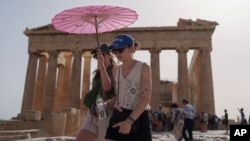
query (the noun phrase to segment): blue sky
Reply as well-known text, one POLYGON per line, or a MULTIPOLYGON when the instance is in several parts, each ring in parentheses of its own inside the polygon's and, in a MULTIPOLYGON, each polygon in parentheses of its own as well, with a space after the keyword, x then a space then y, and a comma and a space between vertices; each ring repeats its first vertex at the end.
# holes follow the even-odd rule
MULTIPOLYGON (((33 28, 49 24, 54 15, 66 9, 82 6, 93 5, 115 5, 130 8, 138 12, 139 18, 131 27, 167 26, 176 26, 179 18, 196 20, 197 18, 206 20, 215 21, 219 23, 212 37, 213 38, 212 65, 213 73, 216 114, 221 117, 225 108, 228 108, 229 118, 235 119, 239 115, 237 108, 243 107, 247 116, 250 114, 250 104, 249 100, 250 96, 249 90, 250 86, 250 66, 248 62, 250 59, 250 40, 249 36, 250 30, 250 20, 249 16, 250 10, 250 1, 246 0, 202 0, 147 0, 80 0, 17 0, 1 0, 0 5, 1 10, 0 15, 1 22, 0 23, 0 46, 2 52, 0 56, 0 97, 0 119, 9 119, 20 112, 23 93, 28 59, 27 47, 28 39, 23 33, 26 27, 33 28)), ((175 51, 161 51, 161 79, 177 81, 177 55, 175 51)), ((135 58, 149 62, 149 52, 139 52, 135 54, 135 58)))

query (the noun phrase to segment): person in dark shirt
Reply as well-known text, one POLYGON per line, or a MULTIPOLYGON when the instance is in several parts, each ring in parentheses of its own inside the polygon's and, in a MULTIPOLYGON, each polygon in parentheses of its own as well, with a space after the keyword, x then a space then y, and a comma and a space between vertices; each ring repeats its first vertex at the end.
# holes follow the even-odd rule
MULTIPOLYGON (((105 140, 104 137, 105 139, 106 130, 103 130, 108 127, 109 120, 114 109, 110 108, 106 108, 107 116, 107 118, 103 119, 98 119, 96 109, 96 104, 94 101, 88 109, 84 122, 82 126, 79 130, 77 135, 75 139, 75 141, 101 141, 105 140)), ((108 44, 104 43, 98 48, 98 49, 102 54, 103 57, 104 67, 108 75, 108 76, 112 81, 113 83, 114 79, 112 73, 113 69, 116 65, 115 61, 108 44)), ((101 71, 98 67, 94 72, 94 76, 92 85, 92 89, 96 88, 97 84, 98 86, 100 82, 100 87, 98 87, 99 94, 101 94, 101 97, 105 100, 112 99, 115 95, 113 86, 110 91, 106 91, 103 89, 103 85, 101 82, 101 76, 100 71, 101 71)), ((98 59, 97 58, 97 48, 90 53, 92 54, 94 59, 98 59)))
POLYGON ((238 109, 240 113, 240 124, 243 125, 247 124, 246 117, 245 119, 244 109, 242 108, 240 109, 238 109))
POLYGON ((223 121, 224 119, 224 124, 226 128, 226 133, 228 133, 228 116, 227 109, 224 110, 225 115, 224 113, 224 118, 223 121))

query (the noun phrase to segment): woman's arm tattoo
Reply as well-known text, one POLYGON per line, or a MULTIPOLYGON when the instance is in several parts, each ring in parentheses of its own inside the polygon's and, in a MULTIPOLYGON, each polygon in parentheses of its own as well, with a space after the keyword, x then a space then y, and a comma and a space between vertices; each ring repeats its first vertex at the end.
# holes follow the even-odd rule
POLYGON ((146 92, 148 91, 148 88, 145 88, 144 91, 141 92, 141 95, 145 94, 143 93, 146 92))

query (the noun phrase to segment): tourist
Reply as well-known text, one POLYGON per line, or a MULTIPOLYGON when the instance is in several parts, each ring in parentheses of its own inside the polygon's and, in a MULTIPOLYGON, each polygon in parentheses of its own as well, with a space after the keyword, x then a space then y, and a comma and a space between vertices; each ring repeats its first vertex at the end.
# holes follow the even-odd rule
POLYGON ((224 110, 224 115, 223 124, 224 124, 226 129, 226 133, 228 133, 228 116, 227 109, 224 110))
POLYGON ((159 132, 164 131, 165 126, 164 122, 165 124, 164 119, 166 122, 166 119, 164 115, 164 112, 162 110, 162 106, 157 107, 159 108, 154 112, 154 120, 155 118, 154 123, 154 129, 152 130, 159 132))
POLYGON ((240 113, 240 124, 243 125, 247 124, 246 117, 245 119, 244 109, 242 108, 240 109, 238 109, 240 113))
POLYGON ((214 118, 215 126, 215 130, 218 130, 220 122, 221 122, 221 120, 217 115, 213 115, 216 116, 214 118))
POLYGON ((172 133, 177 141, 181 141, 182 139, 182 131, 184 123, 184 117, 183 110, 180 108, 177 107, 179 106, 175 103, 174 102, 171 106, 171 110, 172 116, 171 122, 172 122, 174 127, 173 128, 172 133))
POLYGON ((202 112, 201 117, 201 132, 207 132, 208 124, 208 120, 209 118, 207 113, 206 112, 202 112))
MULTIPOLYGON (((113 124, 113 120, 116 116, 111 117, 109 125, 107 129, 106 138, 108 140, 131 141, 152 141, 150 126, 149 111, 150 106, 149 105, 151 94, 152 85, 151 74, 151 70, 150 66, 143 62, 134 59, 133 55, 136 49, 136 45, 132 36, 127 34, 120 34, 115 37, 113 44, 111 46, 113 47, 112 51, 116 56, 118 60, 122 62, 118 67, 114 68, 113 72, 113 76, 115 80, 116 96, 114 99, 107 101, 107 105, 112 105, 108 103, 113 103, 113 101, 116 101, 114 106, 115 108, 113 114, 114 115, 116 114, 118 117, 125 113, 130 113, 129 116, 119 122, 113 124), (133 123, 139 123, 136 121, 140 121, 139 127, 137 132, 133 133, 131 128, 133 123)), ((108 77, 105 69, 100 69, 103 80, 107 80, 102 84, 106 84, 104 88, 106 90, 111 90, 112 84, 108 77)), ((100 58, 99 62, 102 67, 102 62, 100 58)))
POLYGON ((250 116, 249 114, 248 123, 250 126, 250 116))
POLYGON ((193 133, 192 133, 194 125, 194 119, 196 112, 195 108, 186 100, 184 99, 182 102, 184 106, 183 108, 184 118, 184 124, 182 132, 182 135, 185 141, 193 141, 193 133), (186 131, 188 132, 188 136, 186 135, 186 131))
MULTIPOLYGON (((103 141, 105 137, 106 131, 107 125, 108 127, 108 122, 111 116, 113 109, 111 108, 107 108, 106 111, 107 117, 104 119, 98 119, 97 116, 95 100, 91 105, 91 107, 87 112, 84 123, 83 124, 75 140, 78 141, 103 141)), ((114 60, 114 58, 107 44, 102 44, 100 47, 100 52, 102 53, 103 59, 103 68, 107 71, 105 71, 109 77, 110 81, 113 82, 112 70, 116 64, 114 60)), ((106 100, 110 99, 115 96, 114 94, 114 90, 111 85, 111 87, 109 91, 104 91, 102 87, 99 87, 99 93, 104 100, 106 100)), ((92 89, 96 87, 98 82, 101 86, 100 68, 94 71, 94 73, 92 89)), ((96 51, 98 50, 93 50, 92 53, 94 58, 96 59, 96 51)))

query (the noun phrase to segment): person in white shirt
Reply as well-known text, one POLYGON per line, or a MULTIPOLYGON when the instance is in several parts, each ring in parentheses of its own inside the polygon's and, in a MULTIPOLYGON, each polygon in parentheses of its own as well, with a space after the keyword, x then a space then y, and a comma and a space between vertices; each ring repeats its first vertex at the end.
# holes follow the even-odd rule
MULTIPOLYGON (((106 134, 106 140, 132 141, 152 141, 151 131, 150 126, 149 111, 149 102, 150 102, 152 86, 151 69, 149 65, 143 62, 134 59, 133 55, 136 49, 136 45, 134 40, 132 36, 128 34, 118 34, 115 38, 112 44, 111 43, 112 52, 122 64, 114 68, 113 72, 113 76, 115 80, 115 89, 116 97, 111 100, 107 101, 107 105, 111 105, 115 107, 113 114, 119 112, 130 112, 130 115, 124 120, 119 122, 114 125, 111 124, 111 119, 106 134), (140 126, 138 132, 134 133, 131 133, 132 124, 138 120, 140 118, 140 126)), ((102 56, 100 52, 97 57, 98 59, 98 65, 101 71, 102 82, 104 90, 108 91, 112 88, 112 84, 103 65, 102 56)))
POLYGON ((171 112, 172 116, 171 121, 173 123, 174 127, 172 131, 172 133, 177 141, 181 141, 182 139, 182 131, 184 124, 184 114, 182 109, 178 107, 179 106, 175 103, 174 102, 171 106, 171 112))
POLYGON ((184 99, 182 102, 184 106, 183 108, 184 118, 185 116, 184 120, 184 124, 182 132, 183 137, 185 141, 193 141, 193 133, 192 133, 194 126, 194 118, 196 114, 196 110, 195 109, 188 101, 184 99), (188 132, 188 136, 186 135, 186 131, 188 132))

